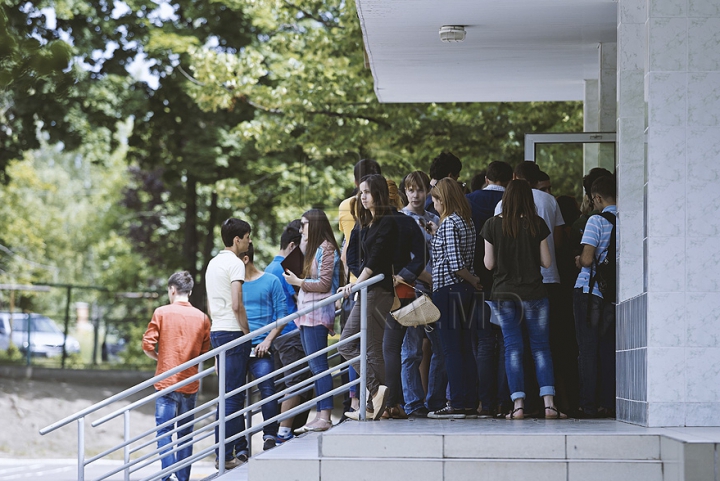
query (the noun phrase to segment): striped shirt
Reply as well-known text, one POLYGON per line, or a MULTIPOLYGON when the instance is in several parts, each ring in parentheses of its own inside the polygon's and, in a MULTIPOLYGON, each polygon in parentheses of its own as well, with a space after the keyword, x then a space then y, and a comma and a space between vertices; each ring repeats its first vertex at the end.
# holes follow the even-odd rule
POLYGON ((473 264, 476 236, 474 225, 472 221, 466 222, 455 212, 443 220, 431 242, 431 256, 433 260, 433 270, 432 274, 434 291, 447 286, 457 284, 464 280, 455 273, 466 267, 470 273, 474 275, 473 264))
MULTIPOLYGON (((609 246, 612 229, 612 224, 599 215, 592 215, 588 220, 582 237, 581 244, 595 247, 595 258, 597 262, 601 262, 606 258, 609 246)), ((582 288, 584 293, 589 293, 589 283, 591 271, 590 267, 582 267, 575 284, 575 288, 582 288)), ((617 208, 614 204, 605 208, 602 212, 610 212, 617 216, 617 208)), ((603 297, 596 284, 593 288, 592 294, 601 298, 603 297)))
MULTIPOLYGON (((433 270, 432 251, 432 235, 428 232, 427 225, 430 221, 437 226, 439 224, 439 217, 432 213, 427 211, 421 216, 404 207, 400 212, 414 219, 420 227, 423 233, 430 255, 427 263, 425 269, 428 273, 432 274, 433 270)), ((416 282, 416 287, 424 292, 429 294, 431 290, 429 286, 420 281, 418 281, 414 275, 411 278, 406 280, 410 283, 416 282)))

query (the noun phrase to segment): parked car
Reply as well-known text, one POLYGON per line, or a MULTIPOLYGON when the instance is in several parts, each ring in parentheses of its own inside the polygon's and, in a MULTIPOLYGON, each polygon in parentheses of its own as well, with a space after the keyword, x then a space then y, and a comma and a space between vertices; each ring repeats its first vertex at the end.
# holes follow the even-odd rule
MULTIPOLYGON (((12 314, 12 330, 9 312, 0 312, 0 349, 8 349, 11 338, 13 343, 23 353, 27 352, 28 346, 28 322, 30 326, 30 351, 32 355, 48 357, 54 357, 62 354, 64 338, 64 333, 53 320, 45 316, 34 313, 22 313, 18 312, 12 314)), ((72 336, 67 336, 65 347, 67 354, 75 354, 80 352, 80 342, 72 336)))
POLYGON ((101 347, 102 351, 102 361, 105 362, 111 361, 116 362, 120 360, 120 354, 127 349, 127 341, 115 325, 110 324, 106 327, 103 342, 101 347))

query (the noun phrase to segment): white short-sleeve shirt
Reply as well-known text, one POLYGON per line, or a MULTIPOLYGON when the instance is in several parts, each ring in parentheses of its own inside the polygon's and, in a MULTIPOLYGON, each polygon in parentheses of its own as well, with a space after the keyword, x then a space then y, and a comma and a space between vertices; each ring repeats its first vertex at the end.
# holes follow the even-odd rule
POLYGON ((233 281, 245 281, 245 265, 234 253, 228 250, 223 250, 211 260, 208 265, 205 278, 207 296, 211 320, 211 331, 242 331, 232 308, 232 293, 231 286, 233 281))
MULTIPOLYGON (((551 268, 540 267, 543 278, 543 283, 560 283, 560 278, 557 266, 554 243, 554 231, 555 227, 564 225, 565 223, 556 200, 552 195, 536 189, 532 189, 533 197, 536 207, 538 215, 544 219, 550 230, 550 234, 547 239, 552 261, 551 268)), ((502 200, 497 205, 495 211, 495 215, 502 214, 502 200)))

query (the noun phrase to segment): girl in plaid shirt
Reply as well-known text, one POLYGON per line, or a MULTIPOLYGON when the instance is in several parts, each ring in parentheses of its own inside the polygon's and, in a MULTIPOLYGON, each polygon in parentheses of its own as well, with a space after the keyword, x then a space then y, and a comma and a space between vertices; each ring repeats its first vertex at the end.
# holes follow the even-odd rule
POLYGON ((440 311, 441 317, 435 325, 445 359, 450 395, 448 406, 430 413, 427 417, 445 419, 462 419, 470 416, 477 417, 478 396, 477 387, 477 368, 472 350, 471 327, 477 312, 482 312, 481 307, 476 308, 476 293, 483 291, 480 281, 473 271, 473 263, 476 235, 469 204, 457 182, 450 178, 443 178, 430 191, 435 209, 440 215, 440 224, 432 238, 433 280, 433 301, 440 311))

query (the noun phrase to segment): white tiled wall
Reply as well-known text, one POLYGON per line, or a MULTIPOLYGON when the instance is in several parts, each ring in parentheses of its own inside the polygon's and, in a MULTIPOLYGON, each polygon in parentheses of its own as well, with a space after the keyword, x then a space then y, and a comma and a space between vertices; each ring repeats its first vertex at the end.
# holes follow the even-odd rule
MULTIPOLYGON (((720 426, 720 2, 716 0, 620 0, 618 12, 618 180, 620 302, 638 302, 639 298, 647 302, 646 343, 628 342, 632 348, 619 352, 618 372, 635 372, 634 367, 620 364, 646 362, 647 397, 623 389, 624 395, 629 396, 624 405, 645 406, 645 409, 623 410, 636 418, 626 420, 652 426, 720 426), (638 349, 638 355, 624 355, 638 349)), ((620 325, 631 334, 632 319, 624 319, 620 325)), ((637 312, 632 309, 618 309, 622 313, 637 312)))

